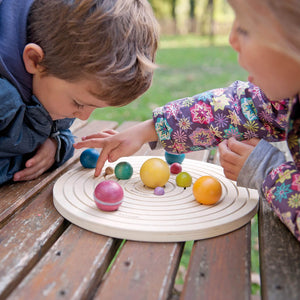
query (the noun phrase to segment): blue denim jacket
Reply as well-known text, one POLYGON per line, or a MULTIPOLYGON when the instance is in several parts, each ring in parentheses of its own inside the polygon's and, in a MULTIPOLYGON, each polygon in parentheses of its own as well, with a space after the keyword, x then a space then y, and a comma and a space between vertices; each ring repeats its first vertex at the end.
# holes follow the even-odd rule
POLYGON ((49 114, 40 103, 33 95, 30 102, 25 104, 17 89, 6 79, 0 77, 0 184, 12 179, 14 173, 24 168, 24 164, 29 158, 33 156, 38 146, 44 143, 46 139, 52 136, 58 141, 59 148, 57 152, 56 162, 53 167, 58 167, 72 156, 74 150, 72 145, 74 141, 71 133, 69 129, 74 119, 66 119, 55 121, 52 120, 49 114))
POLYGON ((27 72, 24 65, 22 56, 24 48, 27 42, 27 20, 30 8, 34 0, 0 0, 0 184, 4 183, 12 178, 14 173, 24 168, 24 164, 29 158, 33 156, 38 146, 42 144, 48 137, 52 137, 56 139, 58 144, 58 149, 56 157, 56 162, 52 167, 56 167, 62 164, 73 155, 73 140, 72 135, 69 129, 74 119, 66 119, 53 121, 48 113, 36 98, 32 94, 32 75, 27 72))

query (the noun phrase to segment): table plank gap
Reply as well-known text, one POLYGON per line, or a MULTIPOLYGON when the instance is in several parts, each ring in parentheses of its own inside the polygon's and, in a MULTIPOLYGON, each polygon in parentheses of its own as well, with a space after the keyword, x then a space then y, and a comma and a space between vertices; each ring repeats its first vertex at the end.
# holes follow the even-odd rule
POLYGON ((105 279, 101 284, 99 289, 95 295, 94 299, 133 299, 137 300, 156 299, 168 299, 171 294, 183 249, 184 243, 148 243, 132 241, 126 241, 112 267, 105 279), (117 290, 114 286, 118 286, 117 290))

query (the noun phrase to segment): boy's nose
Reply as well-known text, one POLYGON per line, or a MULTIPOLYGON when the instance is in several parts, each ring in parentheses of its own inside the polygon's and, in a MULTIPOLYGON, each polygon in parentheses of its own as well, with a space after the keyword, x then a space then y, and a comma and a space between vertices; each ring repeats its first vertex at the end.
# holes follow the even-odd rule
POLYGON ((229 38, 229 42, 233 49, 237 52, 239 52, 240 48, 239 45, 239 41, 237 31, 236 29, 237 25, 236 21, 235 20, 232 26, 229 38))

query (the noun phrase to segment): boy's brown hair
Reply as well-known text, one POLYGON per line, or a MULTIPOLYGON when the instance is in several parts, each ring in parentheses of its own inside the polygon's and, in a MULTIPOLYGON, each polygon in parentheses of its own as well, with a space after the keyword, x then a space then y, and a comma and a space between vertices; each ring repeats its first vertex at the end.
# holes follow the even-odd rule
POLYGON ((106 101, 113 106, 124 105, 132 101, 145 92, 151 85, 153 74, 155 58, 158 42, 158 25, 148 0, 35 0, 31 8, 28 20, 28 43, 34 43, 40 46, 44 52, 44 57, 40 64, 45 70, 45 74, 54 76, 67 81, 75 81, 83 79, 90 80, 95 83, 92 93, 100 99, 106 101))

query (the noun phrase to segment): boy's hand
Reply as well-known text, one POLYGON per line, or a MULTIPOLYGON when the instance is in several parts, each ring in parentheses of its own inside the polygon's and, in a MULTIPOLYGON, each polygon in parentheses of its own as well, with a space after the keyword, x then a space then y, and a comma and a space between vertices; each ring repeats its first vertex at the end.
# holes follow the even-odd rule
POLYGON ((38 149, 35 155, 31 158, 25 163, 25 169, 15 173, 13 180, 16 181, 25 181, 35 179, 46 171, 54 164, 55 160, 55 156, 57 148, 57 143, 53 138, 48 138, 38 149))
POLYGON ((232 137, 231 139, 225 140, 218 145, 219 152, 220 156, 220 163, 224 170, 224 173, 227 178, 236 181, 241 170, 245 162, 259 141, 256 137, 246 141, 241 142, 232 137))
POLYGON ((144 143, 151 141, 156 141, 158 138, 154 128, 154 124, 152 120, 149 120, 144 122, 127 129, 119 133, 111 130, 101 132, 97 134, 91 135, 84 138, 83 137, 83 141, 74 144, 74 148, 78 149, 83 147, 92 148, 103 148, 98 159, 97 164, 95 171, 95 176, 99 176, 106 161, 113 162, 120 158, 120 157, 133 155, 136 152, 142 147, 144 143))

